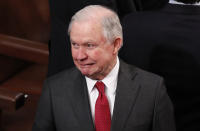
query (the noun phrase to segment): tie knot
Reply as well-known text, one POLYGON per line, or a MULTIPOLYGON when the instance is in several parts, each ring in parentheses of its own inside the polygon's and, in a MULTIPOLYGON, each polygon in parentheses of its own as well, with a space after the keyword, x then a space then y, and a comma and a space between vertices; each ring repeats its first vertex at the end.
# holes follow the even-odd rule
POLYGON ((95 85, 95 86, 100 93, 104 93, 105 87, 104 83, 101 81, 97 81, 95 85))

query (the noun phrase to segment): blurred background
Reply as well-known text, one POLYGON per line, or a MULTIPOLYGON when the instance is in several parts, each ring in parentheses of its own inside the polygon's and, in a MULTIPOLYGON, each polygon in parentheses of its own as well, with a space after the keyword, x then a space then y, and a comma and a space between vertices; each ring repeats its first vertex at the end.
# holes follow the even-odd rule
POLYGON ((50 19, 49 4, 48 0, 15 0, 17 1, 9 0, 1 0, 0 3, 0 120, 0 131, 31 131, 31 129, 38 100, 41 93, 43 82, 46 76, 48 65, 48 43, 50 39, 50 19), (28 94, 25 96, 23 95, 28 94))

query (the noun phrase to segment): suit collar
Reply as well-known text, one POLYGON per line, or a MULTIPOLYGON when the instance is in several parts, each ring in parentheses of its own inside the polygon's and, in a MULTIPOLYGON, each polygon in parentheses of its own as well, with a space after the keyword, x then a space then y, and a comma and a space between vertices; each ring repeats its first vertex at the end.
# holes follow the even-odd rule
POLYGON ((139 87, 139 83, 134 80, 137 74, 135 70, 135 68, 131 67, 123 62, 124 61, 120 61, 120 67, 118 81, 116 93, 115 103, 114 108, 112 120, 111 131, 122 130, 123 130, 123 126, 124 127, 129 115, 131 112, 132 108, 134 108, 135 100, 136 102, 138 92, 140 88, 139 87))
POLYGON ((185 5, 171 4, 166 4, 164 8, 162 9, 161 10, 161 11, 174 14, 177 13, 184 14, 188 14, 189 16, 189 14, 193 15, 197 14, 196 15, 198 14, 199 16, 200 12, 200 6, 196 5, 185 5))

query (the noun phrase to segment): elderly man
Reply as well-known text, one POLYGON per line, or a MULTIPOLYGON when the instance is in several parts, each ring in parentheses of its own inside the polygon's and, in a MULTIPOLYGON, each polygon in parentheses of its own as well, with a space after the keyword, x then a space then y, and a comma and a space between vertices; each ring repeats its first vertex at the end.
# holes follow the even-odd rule
POLYGON ((73 68, 59 73, 47 79, 45 82, 35 120, 33 127, 33 131, 115 131, 174 131, 175 127, 173 117, 173 108, 164 86, 162 78, 154 74, 149 73, 138 68, 125 63, 118 58, 118 52, 122 44, 122 29, 117 14, 110 9, 97 5, 91 5, 93 6, 88 6, 77 12, 72 18, 68 30, 71 42, 72 57, 77 68, 73 68))

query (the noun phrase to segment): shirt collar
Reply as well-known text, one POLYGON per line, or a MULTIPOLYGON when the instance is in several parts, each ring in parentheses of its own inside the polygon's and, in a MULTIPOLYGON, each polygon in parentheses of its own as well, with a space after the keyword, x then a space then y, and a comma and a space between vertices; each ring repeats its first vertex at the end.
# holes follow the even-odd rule
MULTIPOLYGON (((120 65, 119 60, 119 59, 117 56, 117 61, 114 67, 108 75, 102 80, 101 80, 105 85, 106 86, 108 91, 112 93, 115 93, 117 85, 117 81, 119 69, 119 63, 120 65)), ((96 85, 97 80, 94 80, 89 78, 85 76, 88 89, 89 93, 93 90, 95 83, 96 85)))
POLYGON ((170 5, 171 4, 175 4, 188 5, 200 5, 200 2, 199 2, 192 4, 187 4, 173 0, 169 0, 170 5))

